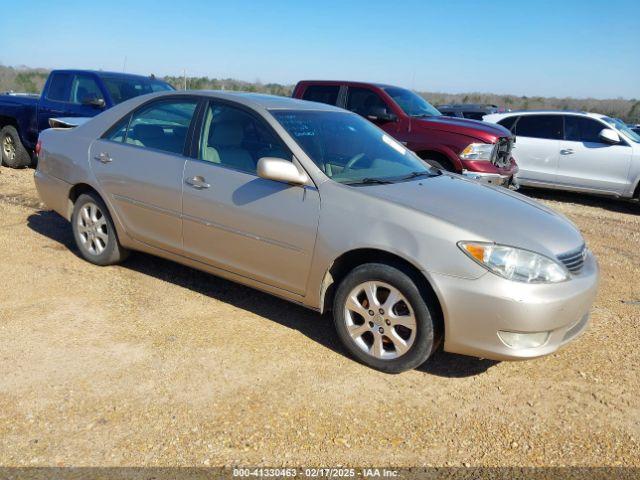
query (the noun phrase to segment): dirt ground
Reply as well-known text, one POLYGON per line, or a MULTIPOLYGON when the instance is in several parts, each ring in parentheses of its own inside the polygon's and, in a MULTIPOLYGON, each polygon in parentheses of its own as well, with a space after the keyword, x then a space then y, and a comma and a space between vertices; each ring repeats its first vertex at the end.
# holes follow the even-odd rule
POLYGON ((135 254, 122 266, 99 268, 78 258, 67 222, 40 204, 33 184, 33 171, 2 169, 0 178, 0 465, 85 466, 215 466, 227 465, 314 466, 400 466, 615 465, 640 466, 640 205, 567 194, 527 192, 572 219, 581 229, 602 267, 602 282, 589 329, 582 337, 550 357, 526 362, 500 363, 440 353, 421 369, 394 376, 370 370, 347 357, 338 342, 330 319, 262 293, 145 254, 135 254))

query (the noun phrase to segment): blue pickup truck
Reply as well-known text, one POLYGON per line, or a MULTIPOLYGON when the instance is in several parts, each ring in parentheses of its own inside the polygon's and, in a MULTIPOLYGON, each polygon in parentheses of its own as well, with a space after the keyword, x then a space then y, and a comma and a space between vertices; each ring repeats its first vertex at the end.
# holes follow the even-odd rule
POLYGON ((30 166, 39 133, 49 127, 49 119, 53 117, 92 117, 117 104, 134 97, 149 93, 174 89, 169 84, 151 77, 120 73, 80 70, 54 70, 50 74, 40 96, 8 94, 0 95, 0 144, 1 164, 14 168, 30 166))

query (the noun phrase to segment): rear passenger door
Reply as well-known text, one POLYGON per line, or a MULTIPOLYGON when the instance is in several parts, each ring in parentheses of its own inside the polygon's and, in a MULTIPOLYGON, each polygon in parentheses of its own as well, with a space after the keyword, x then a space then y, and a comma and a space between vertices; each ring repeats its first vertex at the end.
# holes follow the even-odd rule
POLYGON ((170 251, 180 252, 182 248, 182 176, 186 158, 184 154, 198 100, 191 97, 180 96, 176 98, 158 100, 145 104, 118 122, 99 139, 94 142, 90 149, 90 164, 106 198, 132 238, 147 244, 170 251))
POLYGON ((516 143, 514 147, 514 155, 519 167, 518 179, 524 182, 530 180, 535 182, 552 183, 556 182, 561 141, 563 134, 563 124, 562 115, 521 115, 512 128, 517 137, 516 143))
POLYGON ((602 130, 610 127, 594 119, 583 116, 573 115, 565 115, 565 138, 561 145, 558 173, 558 182, 564 184, 593 191, 610 192, 621 194, 629 189, 629 181, 628 177, 632 154, 632 149, 623 139, 620 144, 612 145, 604 142, 600 139, 599 135, 602 130))

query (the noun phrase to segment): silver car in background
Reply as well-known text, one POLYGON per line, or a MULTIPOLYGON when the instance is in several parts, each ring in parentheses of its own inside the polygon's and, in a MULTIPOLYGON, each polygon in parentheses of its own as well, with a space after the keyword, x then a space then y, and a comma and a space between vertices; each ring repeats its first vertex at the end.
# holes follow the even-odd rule
POLYGON ((514 192, 488 186, 429 167, 405 147, 358 115, 327 105, 267 95, 199 91, 154 94, 130 100, 73 129, 49 129, 41 134, 36 183, 42 201, 70 221, 80 254, 95 265, 109 265, 123 260, 130 249, 148 252, 257 288, 321 312, 332 310, 338 335, 349 352, 361 362, 386 372, 399 372, 422 365, 442 342, 445 351, 494 359, 524 359, 550 354, 585 330, 598 284, 598 264, 575 226, 561 215, 514 192))
POLYGON ((583 192, 630 199, 638 199, 640 194, 640 135, 620 120, 595 113, 560 111, 521 111, 487 115, 485 121, 502 125, 516 135, 514 154, 520 167, 517 177, 520 185, 583 192))

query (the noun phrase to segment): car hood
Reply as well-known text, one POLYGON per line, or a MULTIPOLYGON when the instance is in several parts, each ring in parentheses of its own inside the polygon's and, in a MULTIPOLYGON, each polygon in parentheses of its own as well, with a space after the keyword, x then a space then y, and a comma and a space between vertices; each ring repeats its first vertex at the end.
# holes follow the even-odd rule
POLYGON ((493 187, 480 184, 457 175, 444 174, 439 176, 383 185, 373 185, 358 187, 365 194, 396 203, 436 218, 468 232, 470 238, 461 238, 456 240, 468 240, 487 241, 519 247, 548 255, 558 255, 578 248, 585 243, 579 230, 565 217, 535 201, 501 187, 493 187))
POLYGON ((440 130, 456 133, 476 138, 488 143, 495 143, 496 139, 502 137, 508 137, 512 135, 510 131, 499 125, 476 120, 444 116, 437 116, 421 118, 411 118, 412 128, 424 128, 440 130))

